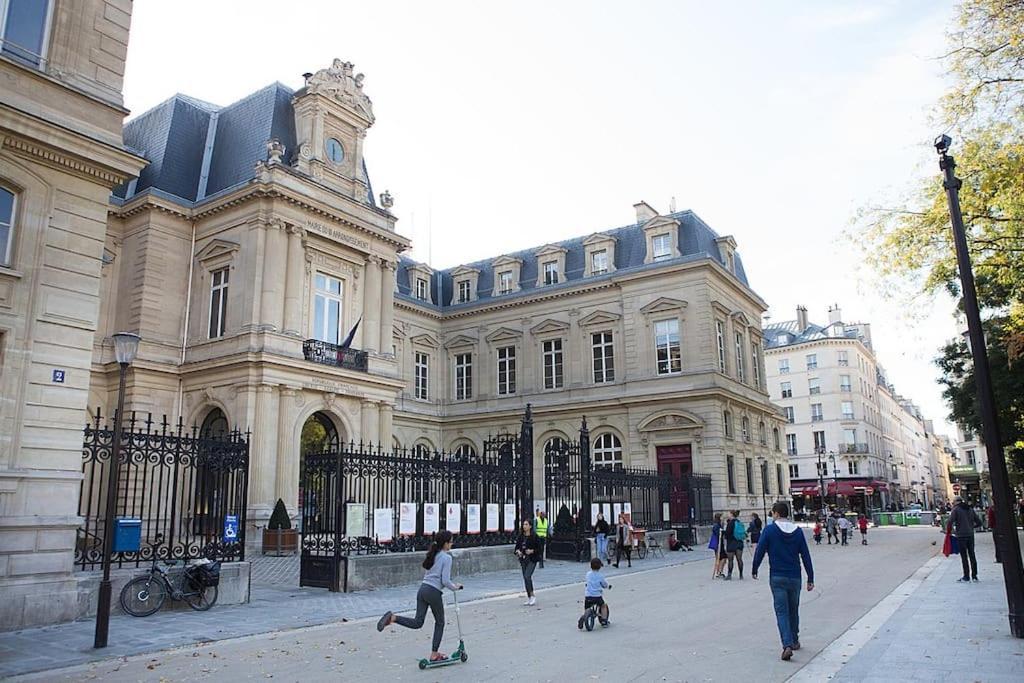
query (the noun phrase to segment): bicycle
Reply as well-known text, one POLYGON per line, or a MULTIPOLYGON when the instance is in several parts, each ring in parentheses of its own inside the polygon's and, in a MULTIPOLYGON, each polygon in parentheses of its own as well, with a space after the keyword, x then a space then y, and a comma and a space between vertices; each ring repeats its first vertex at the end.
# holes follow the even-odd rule
MULTIPOLYGON (((218 595, 218 586, 204 583, 199 573, 203 566, 185 567, 177 578, 177 586, 173 582, 166 568, 158 566, 158 548, 163 545, 163 535, 157 534, 155 542, 149 544, 152 550, 152 564, 148 575, 134 578, 125 585, 120 594, 120 603, 125 612, 133 616, 140 617, 152 615, 161 608, 169 595, 174 600, 183 600, 195 611, 207 611, 216 603, 218 595)), ((167 568, 177 565, 177 560, 163 560, 167 568)))
MULTIPOLYGON (((648 550, 648 546, 645 540, 640 539, 633 547, 638 560, 642 560, 646 558, 648 550)), ((617 540, 613 538, 607 540, 607 550, 608 560, 612 562, 615 556, 617 548, 617 540)))
MULTIPOLYGON (((595 620, 601 623, 602 627, 609 627, 610 610, 606 603, 602 606, 593 604, 586 608, 585 614, 583 620, 585 628, 588 632, 594 630, 595 620), (603 607, 605 613, 602 618, 601 611, 603 607)), ((612 589, 612 585, 608 584, 608 589, 612 589)))

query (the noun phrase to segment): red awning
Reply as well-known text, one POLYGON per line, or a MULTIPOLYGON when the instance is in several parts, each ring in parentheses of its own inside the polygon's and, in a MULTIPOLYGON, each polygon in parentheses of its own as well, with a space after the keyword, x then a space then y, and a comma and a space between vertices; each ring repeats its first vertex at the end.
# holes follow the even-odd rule
POLYGON ((819 486, 795 486, 791 488, 791 495, 814 496, 819 496, 819 486))

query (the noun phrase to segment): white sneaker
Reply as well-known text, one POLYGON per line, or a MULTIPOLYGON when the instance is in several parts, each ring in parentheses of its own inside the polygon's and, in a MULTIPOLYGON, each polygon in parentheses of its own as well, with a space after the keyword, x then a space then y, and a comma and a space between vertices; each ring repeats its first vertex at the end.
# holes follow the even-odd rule
POLYGON ((529 606, 533 606, 536 604, 536 600, 535 596, 531 596, 525 605, 529 606))

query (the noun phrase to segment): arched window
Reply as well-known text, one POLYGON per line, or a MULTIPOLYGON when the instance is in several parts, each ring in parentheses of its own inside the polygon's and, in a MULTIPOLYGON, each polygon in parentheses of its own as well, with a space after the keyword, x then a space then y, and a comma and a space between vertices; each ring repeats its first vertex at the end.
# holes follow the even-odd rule
POLYGON ((204 419, 200 431, 201 435, 211 438, 221 438, 228 433, 228 422, 225 415, 220 408, 213 408, 204 419))
POLYGON ((472 444, 463 443, 457 447, 454 453, 456 460, 467 462, 475 461, 477 457, 476 450, 472 444))
POLYGON ((745 442, 751 442, 750 422, 748 417, 744 416, 741 421, 742 437, 745 442))
POLYGON ((325 414, 321 412, 316 412, 306 420, 302 428, 300 446, 302 455, 308 452, 318 452, 337 449, 340 445, 340 438, 337 430, 332 420, 325 414))
POLYGON ((764 421, 759 421, 759 439, 760 445, 764 446, 767 445, 766 429, 764 421))
POLYGON ((15 194, 0 185, 0 265, 7 266, 11 264, 11 257, 13 237, 13 227, 15 212, 15 194))
POLYGON ((595 441, 592 450, 593 467, 599 467, 609 469, 617 468, 622 466, 622 448, 621 443, 617 436, 611 433, 606 433, 599 436, 595 441))
POLYGON ((413 446, 413 456, 420 458, 429 458, 431 454, 431 449, 429 445, 424 443, 419 443, 413 446))
POLYGON ((568 444, 562 437, 551 437, 544 445, 545 463, 545 467, 552 467, 559 466, 564 460, 567 467, 568 453, 568 444))
POLYGON ((545 443, 544 450, 545 493, 548 499, 567 497, 571 491, 570 472, 570 449, 569 444, 565 439, 556 436, 551 438, 545 443))
POLYGON ((214 408, 206 415, 200 428, 194 487, 193 508, 193 533, 200 536, 214 536, 218 529, 217 521, 224 513, 220 508, 224 498, 226 481, 223 470, 217 463, 218 443, 226 439, 229 431, 226 417, 220 408, 214 408))
POLYGON ((773 428, 773 443, 775 451, 781 451, 780 433, 778 428, 773 428))

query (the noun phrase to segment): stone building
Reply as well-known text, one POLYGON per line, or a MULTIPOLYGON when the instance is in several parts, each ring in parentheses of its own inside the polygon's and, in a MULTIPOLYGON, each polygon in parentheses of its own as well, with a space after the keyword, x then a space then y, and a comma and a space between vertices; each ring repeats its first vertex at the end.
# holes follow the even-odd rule
POLYGON ((760 318, 767 306, 748 284, 734 239, 719 236, 691 211, 660 215, 646 203, 637 203, 635 224, 441 271, 402 257, 410 242, 396 232, 389 193, 374 197, 363 156, 363 138, 375 119, 359 73, 337 59, 295 91, 276 83, 223 108, 178 94, 127 124, 124 135, 150 162, 138 179, 117 189, 110 210, 100 329, 95 344, 89 404, 109 408, 115 401, 117 373, 107 338, 119 329, 138 332, 144 339, 127 383, 130 409, 182 416, 203 426, 253 429, 248 522, 262 527, 278 497, 294 512, 298 509, 301 433, 312 425, 330 438, 410 448, 479 451, 486 435, 515 429, 528 402, 535 406, 536 491, 543 491, 542 447, 552 438, 572 439, 584 414, 590 423, 595 461, 711 474, 715 508, 759 509, 788 490, 780 433, 781 419, 766 393, 760 318), (351 349, 337 348, 353 329, 351 349))
POLYGON ((90 382, 90 361, 100 310, 101 267, 109 255, 104 246, 110 191, 138 172, 145 162, 125 149, 122 139, 124 110, 121 91, 132 4, 129 0, 44 0, 32 3, 0 2, 0 210, 0 596, 0 628, 8 629, 69 619, 80 614, 78 585, 71 570, 79 519, 77 505, 81 475, 82 430, 90 382))

